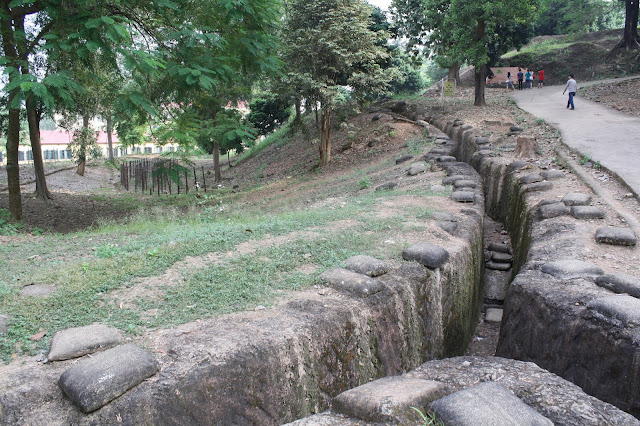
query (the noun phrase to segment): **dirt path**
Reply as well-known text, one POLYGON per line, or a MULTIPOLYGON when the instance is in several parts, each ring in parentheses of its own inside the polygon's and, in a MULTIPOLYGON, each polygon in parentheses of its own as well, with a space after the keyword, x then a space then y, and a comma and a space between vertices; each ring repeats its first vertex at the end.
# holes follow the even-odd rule
POLYGON ((640 150, 640 120, 581 97, 576 98, 576 111, 566 110, 567 96, 562 94, 563 86, 550 86, 542 89, 516 91, 511 95, 519 107, 536 116, 542 118, 561 132, 563 141, 571 150, 576 151, 610 171, 627 184, 636 196, 640 196, 640 168, 637 161, 640 150))

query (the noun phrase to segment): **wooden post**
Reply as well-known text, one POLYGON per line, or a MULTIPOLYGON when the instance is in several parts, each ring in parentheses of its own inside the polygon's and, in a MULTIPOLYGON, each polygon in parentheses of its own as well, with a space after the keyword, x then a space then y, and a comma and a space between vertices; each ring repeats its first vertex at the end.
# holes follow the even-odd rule
POLYGON ((186 170, 185 171, 185 192, 187 195, 189 191, 188 180, 188 174, 186 170))
POLYGON ((203 165, 202 168, 202 172, 203 184, 205 194, 207 192, 205 176, 204 169, 203 165))
POLYGON ((198 192, 198 188, 197 181, 196 170, 194 166, 193 170, 194 180, 194 185, 196 189, 196 192, 198 192))

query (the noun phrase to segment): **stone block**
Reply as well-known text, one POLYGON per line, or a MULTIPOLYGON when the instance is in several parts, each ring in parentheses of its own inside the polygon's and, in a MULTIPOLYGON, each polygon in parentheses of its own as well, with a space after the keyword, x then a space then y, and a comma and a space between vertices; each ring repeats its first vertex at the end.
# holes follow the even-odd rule
POLYGON ((519 177, 518 181, 522 184, 529 184, 538 182, 542 182, 544 180, 542 176, 541 175, 537 173, 532 173, 534 174, 530 174, 519 177))
POLYGON ((358 255, 347 259, 346 264, 347 269, 351 270, 357 273, 373 277, 382 275, 388 272, 389 266, 386 262, 366 255, 358 255))
POLYGON ((572 216, 578 219, 602 219, 605 217, 605 213, 603 209, 593 206, 571 206, 571 212, 572 216))
POLYGON ((489 308, 486 310, 485 317, 485 321, 495 323, 500 323, 502 320, 503 313, 503 309, 495 308, 489 308))
POLYGON ((640 278, 630 275, 622 273, 616 274, 606 274, 596 278, 596 284, 600 286, 608 289, 616 293, 626 293, 633 297, 640 298, 640 278))
POLYGON ((521 132, 525 129, 519 126, 513 125, 515 126, 511 126, 510 129, 511 132, 521 132))
POLYGON ((475 202, 475 192, 471 191, 464 191, 460 190, 462 191, 454 191, 451 195, 450 197, 453 201, 465 203, 471 203, 475 202))
POLYGON ((431 167, 425 163, 413 163, 409 168, 407 172, 408 176, 414 176, 425 172, 430 171, 431 167))
POLYGON ((604 274, 604 271, 599 267, 590 263, 578 260, 561 260, 547 263, 541 266, 541 271, 562 280, 564 279, 585 278, 590 278, 594 279, 604 274))
POLYGON ((484 299, 496 301, 504 301, 509 284, 510 272, 491 270, 486 270, 484 276, 484 299))
POLYGON ((496 252, 498 252, 510 254, 512 253, 511 247, 509 245, 505 244, 492 242, 493 243, 489 243, 488 248, 488 250, 496 252))
POLYGON ((437 245, 426 242, 423 242, 412 245, 403 251, 403 259, 410 261, 415 261, 431 269, 436 269, 446 262, 449 258, 449 254, 447 250, 437 245))
POLYGON ((574 192, 566 194, 564 198, 563 196, 562 202, 568 206, 585 206, 591 204, 591 196, 587 194, 583 193, 574 192))
POLYGON ((563 178, 565 175, 562 171, 553 169, 552 170, 548 170, 540 172, 540 175, 546 180, 555 180, 563 178))
POLYGON ((513 257, 511 254, 499 252, 491 252, 491 260, 492 260, 496 262, 502 262, 509 263, 513 261, 513 257))
POLYGON ((455 157, 451 156, 441 156, 437 158, 438 163, 439 162, 456 162, 457 160, 455 157))
POLYGON ((414 158, 410 155, 406 155, 396 159, 396 164, 400 164, 408 161, 414 158))
POLYGON ((380 291, 385 287, 373 278, 365 275, 341 268, 332 268, 322 273, 319 278, 324 283, 338 290, 347 292, 360 297, 367 297, 380 291))
POLYGON ((465 426, 489 425, 538 426, 549 426, 554 425, 551 421, 527 405, 507 389, 495 382, 484 382, 447 396, 431 403, 431 407, 436 413, 439 419, 448 425, 465 426))
POLYGON ((631 229, 616 227, 605 227, 597 229, 596 233, 596 242, 614 245, 631 246, 636 246, 637 238, 635 234, 631 229))
POLYGON ((77 363, 62 374, 58 382, 60 387, 67 397, 80 407, 83 412, 90 412, 96 410, 156 373, 159 369, 159 364, 148 352, 133 344, 127 344, 113 348, 77 363))
POLYGON ((447 212, 437 211, 432 214, 431 218, 438 221, 442 221, 457 222, 457 221, 456 217, 452 214, 447 212))
POLYGON ((511 263, 507 263, 490 261, 486 262, 485 266, 487 269, 499 271, 509 271, 512 267, 511 263))
POLYGON ((29 297, 47 297, 56 291, 56 289, 54 286, 45 284, 31 284, 33 285, 28 285, 22 288, 19 294, 20 296, 29 297))
POLYGON ((538 208, 538 212, 541 219, 547 219, 570 214, 570 210, 563 202, 553 202, 555 203, 547 204, 543 205, 538 208))
POLYGON ((332 400, 332 410, 338 413, 370 422, 392 422, 396 424, 415 424, 417 412, 410 407, 416 407, 424 411, 428 404, 446 394, 446 389, 444 385, 438 382, 400 376, 393 376, 380 379, 344 392, 340 394, 332 400))
POLYGON ((477 145, 481 145, 488 144, 490 141, 491 140, 487 137, 477 137, 475 141, 477 145))
POLYGON ((525 161, 521 160, 519 161, 515 161, 511 163, 507 166, 507 173, 510 173, 519 170, 523 169, 528 166, 529 166, 529 163, 525 161))
POLYGON ((640 326, 640 299, 627 295, 615 295, 592 300, 586 306, 603 319, 611 321, 624 327, 631 327, 640 326))
POLYGON ((454 186, 456 189, 463 188, 468 188, 475 189, 477 185, 474 181, 467 179, 461 179, 463 180, 458 180, 454 182, 454 186))
POLYGON ((119 330, 102 324, 93 324, 88 326, 72 328, 56 333, 52 339, 48 359, 51 361, 57 361, 75 358, 109 348, 122 343, 123 339, 119 330))
POLYGON ((435 224, 442 229, 447 232, 451 234, 452 234, 457 230, 458 226, 459 225, 455 222, 445 221, 436 221, 435 224))
POLYGON ((523 187, 523 191, 527 193, 532 192, 536 192, 550 190, 553 186, 552 182, 546 181, 541 181, 543 182, 538 182, 530 184, 524 185, 523 187))
POLYGON ((391 190, 394 189, 398 184, 397 182, 389 182, 376 187, 375 191, 391 190))
POLYGON ((468 176, 462 175, 452 175, 444 178, 443 177, 442 184, 446 185, 450 185, 455 183, 456 181, 460 180, 464 180, 468 179, 468 176))

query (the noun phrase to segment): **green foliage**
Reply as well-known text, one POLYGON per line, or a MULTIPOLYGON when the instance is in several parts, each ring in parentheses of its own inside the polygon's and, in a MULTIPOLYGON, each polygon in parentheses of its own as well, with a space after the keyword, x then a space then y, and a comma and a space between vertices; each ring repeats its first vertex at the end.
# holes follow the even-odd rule
POLYGON ((252 146, 257 135, 257 131, 251 124, 244 121, 241 115, 238 111, 231 109, 226 109, 217 113, 213 119, 206 120, 201 123, 198 142, 199 146, 209 153, 213 153, 214 146, 214 142, 218 142, 220 151, 223 154, 233 151, 240 153, 244 151, 246 146, 252 146))
POLYGON ((358 0, 339 1, 335 0, 295 0, 289 3, 283 38, 285 42, 284 62, 287 66, 289 82, 308 98, 318 100, 325 106, 330 107, 334 102, 334 98, 340 91, 340 87, 349 85, 357 99, 367 95, 385 92, 389 78, 383 71, 379 62, 389 56, 379 43, 387 37, 384 31, 373 31, 369 28, 372 23, 370 18, 371 10, 367 4, 358 0))
POLYGON ((8 210, 0 208, 0 234, 5 236, 10 235, 15 235, 23 231, 24 227, 23 223, 12 223, 10 220, 11 216, 8 210))
POLYGON ((424 89, 426 85, 425 81, 418 67, 410 59, 407 55, 397 51, 392 60, 392 65, 395 72, 394 77, 390 82, 390 90, 395 94, 405 94, 410 95, 418 92, 424 89))
POLYGON ((286 122, 290 115, 289 102, 281 96, 271 93, 267 93, 251 101, 249 105, 250 112, 247 117, 247 121, 251 123, 258 131, 258 135, 267 135, 286 122))
POLYGON ((624 10, 623 3, 618 1, 596 0, 540 0, 540 11, 535 22, 535 35, 548 35, 589 32, 617 28, 624 26, 624 10))
POLYGON ((72 140, 66 148, 72 151, 72 156, 77 163, 85 162, 89 158, 98 158, 102 156, 102 152, 98 145, 94 130, 89 126, 87 127, 83 127, 74 131, 74 135, 72 140))

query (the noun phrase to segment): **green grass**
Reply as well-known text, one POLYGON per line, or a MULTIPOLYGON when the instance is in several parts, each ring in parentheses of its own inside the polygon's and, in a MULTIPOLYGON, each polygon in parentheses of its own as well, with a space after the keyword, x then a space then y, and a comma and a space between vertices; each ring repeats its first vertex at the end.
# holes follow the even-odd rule
POLYGON ((555 39, 551 39, 538 43, 534 44, 530 46, 526 46, 519 51, 511 51, 503 55, 502 54, 502 58, 511 58, 521 54, 532 54, 536 56, 545 55, 558 50, 564 49, 575 43, 566 41, 566 39, 559 40, 555 39))
MULTIPOLYGON (((52 335, 59 330, 100 322, 136 335, 149 328, 168 327, 188 321, 271 303, 283 292, 307 288, 314 283, 319 272, 329 267, 340 266, 350 256, 360 254, 399 259, 398 246, 384 244, 383 240, 399 235, 408 217, 378 218, 371 212, 374 204, 403 193, 391 191, 380 192, 357 192, 338 205, 287 211, 279 214, 261 214, 257 208, 239 213, 229 212, 219 205, 191 206, 190 210, 160 206, 149 206, 138 211, 129 222, 104 224, 93 230, 66 235, 24 236, 0 246, 0 312, 10 317, 9 332, 0 342, 0 357, 6 362, 15 354, 46 351, 52 335), (183 279, 179 286, 170 287, 165 285, 153 289, 155 297, 132 297, 122 309, 115 302, 114 291, 133 286, 139 279, 161 275, 177 262, 210 253, 216 254, 220 261, 180 271, 183 279), (34 283, 55 285, 57 291, 47 298, 25 298, 18 295, 23 286, 34 283), (252 244, 255 250, 247 254, 228 255, 241 243, 252 244), (28 339, 42 328, 48 335, 37 343, 28 339), (355 222, 351 227, 334 229, 333 224, 339 220, 355 222), (278 245, 265 245, 268 239, 286 235, 286 239, 278 245), (314 267, 318 272, 308 272, 302 265, 314 267)), ((342 184, 351 186, 355 176, 363 177, 361 170, 342 184)), ((131 201, 125 197, 122 202, 127 206, 131 201)))

